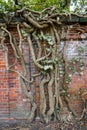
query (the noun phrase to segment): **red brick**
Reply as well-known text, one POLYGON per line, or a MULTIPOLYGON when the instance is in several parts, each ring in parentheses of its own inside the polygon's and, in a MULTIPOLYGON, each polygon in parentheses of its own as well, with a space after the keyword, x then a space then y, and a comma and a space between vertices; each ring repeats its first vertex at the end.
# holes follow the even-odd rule
MULTIPOLYGON (((0 48, 0 113, 2 109, 3 111, 4 109, 3 114, 4 117, 6 113, 7 115, 9 111, 9 104, 10 106, 11 113, 13 113, 17 110, 19 106, 24 107, 21 109, 24 109, 26 105, 26 111, 30 109, 27 107, 31 107, 30 103, 28 101, 24 102, 23 99, 25 99, 27 100, 23 93, 21 89, 21 87, 19 79, 19 75, 17 73, 9 71, 8 73, 6 70, 6 63, 5 50, 2 48, 0 48), (28 104, 28 105, 25 104, 29 103, 28 104), (4 112, 5 111, 6 109, 6 112, 4 112)), ((78 75, 73 75, 70 88, 69 87, 69 92, 70 92, 72 96, 72 94, 79 91, 81 87, 82 88, 84 89, 87 88, 87 72, 86 68, 81 77, 78 75)), ((6 42, 9 51, 8 52, 9 57, 8 62, 9 60, 9 65, 11 65, 15 62, 15 58, 12 47, 11 46, 9 43, 9 39, 7 36, 6 42)), ((39 78, 36 78, 35 83, 35 90, 32 87, 32 91, 35 91, 36 95, 36 102, 38 107, 38 111, 39 111, 40 101, 39 82, 39 78)), ((29 64, 30 57, 29 56, 29 51, 28 44, 24 43, 22 48, 23 50, 24 59, 27 64, 29 64)), ((73 108, 77 113, 77 109, 78 109, 82 106, 81 101, 76 100, 72 100, 71 103, 71 104, 73 108), (75 102, 76 101, 78 102, 75 102)), ((75 39, 81 39, 81 36, 73 29, 72 28, 68 38, 75 39)), ((17 27, 12 25, 11 25, 9 29, 14 36, 16 36, 16 39, 20 40, 19 39, 17 29, 17 27)), ((20 71, 21 74, 22 70, 23 69, 21 65, 20 60, 19 60, 15 66, 11 68, 20 71)), ((30 62, 32 71, 31 73, 33 73, 35 72, 35 66, 32 62, 31 64, 30 62)), ((31 78, 30 77, 30 73, 27 74, 27 79, 31 78)), ((87 99, 87 95, 83 95, 84 100, 85 99, 87 99)), ((83 29, 87 28, 87 26, 82 27, 85 28, 83 29)), ((27 69, 27 73, 28 71, 29 73, 29 68, 27 69)), ((35 52, 37 53, 37 51, 35 48, 35 52)), ((79 111, 81 112, 81 108, 79 111)), ((30 88, 29 89, 30 91, 30 88)))

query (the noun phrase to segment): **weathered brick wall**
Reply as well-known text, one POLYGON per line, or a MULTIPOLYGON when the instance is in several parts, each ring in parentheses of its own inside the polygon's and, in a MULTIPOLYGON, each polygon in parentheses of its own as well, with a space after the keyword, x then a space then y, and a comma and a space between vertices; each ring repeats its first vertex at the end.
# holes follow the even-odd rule
MULTIPOLYGON (((6 56, 5 51, 1 46, 0 48, 0 119, 4 119, 9 118, 7 119, 17 118, 22 119, 27 118, 28 114, 29 114, 30 104, 28 100, 23 93, 22 89, 21 88, 20 79, 18 74, 14 72, 10 71, 7 71, 6 64, 6 56)), ((6 43, 8 47, 8 60, 9 66, 10 66, 15 63, 15 57, 14 52, 9 42, 9 38, 7 36, 6 43)), ((24 43, 23 48, 23 55, 25 55, 24 58, 28 72, 29 72, 29 67, 28 69, 29 65, 29 51, 27 43, 24 43)), ((16 63, 12 68, 13 69, 21 73, 22 71, 22 67, 20 61, 16 63)), ((11 27, 9 31, 11 31, 12 34, 17 38, 18 38, 17 28, 15 27, 11 27)), ((29 73, 28 74, 28 80, 29 78, 29 73)))
MULTIPOLYGON (((21 86, 18 74, 14 72, 8 71, 6 69, 6 58, 5 51, 1 46, 0 49, 0 119, 5 118, 9 118, 7 119, 14 118, 27 118, 28 114, 28 112, 30 109, 30 104, 28 100, 29 99, 26 99, 21 88, 21 86)), ((77 115, 81 114, 82 106, 83 103, 81 102, 80 98, 76 97, 75 95, 77 92, 79 96, 79 90, 81 89, 80 93, 81 92, 86 90, 84 89, 87 89, 87 57, 85 57, 85 67, 81 75, 75 74, 73 75, 69 88, 69 98, 72 106, 75 111, 77 111, 77 115)), ((30 80, 31 73, 32 74, 36 72, 33 62, 32 64, 32 58, 30 52, 28 48, 28 44, 27 43, 23 43, 23 51, 24 59, 26 64, 28 75, 27 73, 27 78, 30 80)), ((35 83, 36 88, 35 90, 32 85, 32 89, 33 93, 34 94, 36 98, 36 102, 38 107, 37 114, 39 115, 40 98, 39 93, 39 83, 38 78, 36 78, 35 83)), ((9 43, 9 40, 7 40, 6 43, 8 46, 8 53, 9 57, 8 62, 9 60, 9 65, 12 65, 15 61, 15 57, 12 49, 9 43)), ((81 35, 75 31, 74 32, 74 29, 72 30, 68 38, 71 39, 77 39, 77 37, 81 39, 81 35)), ((17 70, 20 72, 22 72, 22 67, 20 63, 21 62, 17 62, 15 66, 12 68, 17 70)), ((10 30, 11 31, 13 35, 15 35, 18 40, 18 38, 17 27, 11 27, 10 30)), ((87 99, 87 95, 83 95, 83 97, 86 101, 87 99)), ((87 28, 87 26, 84 26, 84 28, 87 28)), ((29 88, 27 89, 30 89, 30 85, 29 88)))
POLYGON ((8 87, 8 73, 6 72, 5 59, 5 51, 1 46, 0 49, 0 117, 4 117, 3 116, 7 117, 9 114, 9 100, 8 96, 9 92, 8 87))
MULTIPOLYGON (((79 30, 77 26, 74 26, 74 28, 71 27, 71 31, 70 31, 68 39, 69 39, 68 44, 70 44, 70 47, 72 44, 72 47, 70 48, 72 48, 70 52, 69 51, 68 49, 68 54, 67 54, 69 58, 72 57, 77 57, 77 51, 76 53, 75 48, 77 48, 81 46, 83 49, 84 47, 84 53, 79 54, 80 60, 84 62, 84 65, 82 66, 80 66, 80 62, 79 62, 75 65, 72 66, 76 66, 77 70, 76 72, 76 69, 74 73, 69 72, 68 71, 68 76, 69 74, 72 75, 71 81, 68 86, 68 93, 69 91, 68 99, 70 103, 70 105, 77 116, 78 117, 80 117, 82 113, 84 105, 84 100, 87 104, 87 39, 86 30, 87 26, 82 25, 81 27, 82 31, 83 29, 85 33, 83 33, 80 31, 79 30)), ((73 70, 71 71, 73 72, 73 70)))

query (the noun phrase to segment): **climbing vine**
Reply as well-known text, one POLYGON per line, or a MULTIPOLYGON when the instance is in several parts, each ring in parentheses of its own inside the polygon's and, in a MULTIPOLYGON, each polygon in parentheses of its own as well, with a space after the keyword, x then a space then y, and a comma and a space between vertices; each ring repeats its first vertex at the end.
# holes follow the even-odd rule
MULTIPOLYGON (((64 101, 66 102, 67 106, 67 107, 74 117, 76 115, 70 105, 68 98, 68 86, 71 80, 72 76, 73 73, 78 72, 83 68, 84 62, 80 57, 81 56, 71 58, 71 60, 67 62, 67 56, 66 52, 67 52, 68 45, 66 41, 62 45, 62 41, 65 35, 66 40, 69 40, 70 25, 66 25, 62 22, 66 17, 71 18, 71 15, 65 14, 54 13, 55 8, 45 9, 40 12, 32 11, 25 7, 24 7, 20 10, 16 10, 14 17, 18 17, 23 20, 22 21, 17 23, 17 32, 19 37, 19 41, 17 41, 16 37, 12 35, 8 28, 10 25, 12 21, 12 17, 8 24, 7 22, 3 24, 0 28, 1 34, 1 46, 5 49, 6 57, 6 66, 8 71, 10 71, 14 72, 18 74, 20 78, 21 86, 26 96, 30 100, 31 104, 31 112, 29 116, 29 121, 31 122, 35 117, 35 111, 37 111, 37 105, 34 99, 33 95, 31 91, 28 92, 28 86, 35 85, 34 82, 36 77, 41 77, 39 86, 40 90, 40 115, 41 119, 47 123, 51 121, 53 119, 58 119, 60 113, 64 106, 64 101), (36 74, 31 75, 31 79, 30 82, 27 78, 27 70, 24 59, 23 54, 22 48, 23 44, 23 40, 27 41, 30 52, 31 53, 33 62, 38 73, 36 74), (8 58, 9 60, 8 53, 8 47, 5 42, 7 36, 15 56, 15 61, 13 65, 9 65, 8 58), (17 61, 20 61, 22 68, 22 73, 17 70, 13 69, 14 67, 17 63, 17 61), (34 48, 33 43, 33 39, 37 45, 38 50, 38 54, 36 54, 34 48), (45 93, 47 90, 48 98, 47 97, 45 93), (50 15, 46 12, 50 10, 50 15), (48 101, 49 105, 46 105, 48 101), (70 71, 70 74, 67 73, 70 71)), ((84 52, 84 48, 78 45, 77 50, 79 55, 84 52)), ((83 33, 84 32, 78 25, 78 30, 83 33)), ((72 14, 75 15, 76 17, 76 14, 72 14)))

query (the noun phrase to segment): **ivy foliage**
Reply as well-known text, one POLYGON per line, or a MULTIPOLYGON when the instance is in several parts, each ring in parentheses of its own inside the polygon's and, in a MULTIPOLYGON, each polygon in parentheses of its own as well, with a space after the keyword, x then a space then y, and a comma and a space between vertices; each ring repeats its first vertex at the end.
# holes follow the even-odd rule
POLYGON ((4 0, 0 0, 0 13, 5 12, 3 13, 7 13, 11 11, 14 11, 14 4, 12 0, 7 0, 9 1, 4 0))
POLYGON ((54 6, 55 8, 55 12, 66 13, 74 12, 75 13, 81 13, 79 14, 85 13, 86 15, 87 9, 87 0, 50 0, 50 1, 48 0, 0 0, 0 12, 2 12, 6 13, 11 12, 15 10, 20 9, 25 6, 33 10, 41 11, 42 10, 45 8, 51 7, 54 6), (17 3, 14 1, 17 1, 18 4, 14 4, 17 3))

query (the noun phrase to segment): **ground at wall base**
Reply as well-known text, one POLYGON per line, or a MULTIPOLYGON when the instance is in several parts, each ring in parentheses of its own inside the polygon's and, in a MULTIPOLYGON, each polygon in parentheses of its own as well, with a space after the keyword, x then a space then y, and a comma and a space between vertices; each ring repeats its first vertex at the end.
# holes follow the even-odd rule
POLYGON ((73 120, 69 122, 55 121, 53 121, 48 124, 44 124, 41 122, 37 120, 38 121, 33 121, 30 125, 28 121, 24 120, 17 120, 5 121, 1 121, 0 124, 0 130, 87 130, 87 119, 81 121, 73 120))

